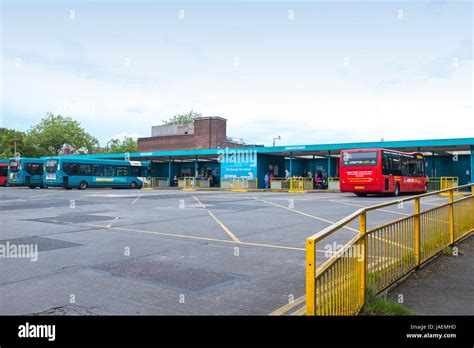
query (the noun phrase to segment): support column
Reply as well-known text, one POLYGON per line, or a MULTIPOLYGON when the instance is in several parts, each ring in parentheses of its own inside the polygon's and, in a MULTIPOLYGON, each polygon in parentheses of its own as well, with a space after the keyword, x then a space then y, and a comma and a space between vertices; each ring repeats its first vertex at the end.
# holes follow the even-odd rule
POLYGON ((471 145, 470 148, 470 183, 474 183, 474 145, 471 145))
POLYGON ((168 184, 169 188, 171 186, 172 174, 172 166, 171 157, 169 157, 168 166, 169 164, 168 173, 168 184))
POLYGON ((432 175, 430 176, 435 177, 436 174, 435 169, 435 152, 432 152, 432 167, 431 169, 432 175))
POLYGON ((292 152, 290 152, 290 169, 289 167, 290 176, 292 176, 292 158, 293 160, 292 152))
POLYGON ((328 181, 331 174, 331 152, 329 149, 328 154, 328 167, 327 171, 328 181))
POLYGON ((315 168, 316 168, 315 163, 315 155, 313 155, 312 158, 312 172, 313 182, 315 178, 316 177, 315 168))
POLYGON ((196 154, 195 159, 195 178, 199 177, 198 176, 198 157, 196 154))

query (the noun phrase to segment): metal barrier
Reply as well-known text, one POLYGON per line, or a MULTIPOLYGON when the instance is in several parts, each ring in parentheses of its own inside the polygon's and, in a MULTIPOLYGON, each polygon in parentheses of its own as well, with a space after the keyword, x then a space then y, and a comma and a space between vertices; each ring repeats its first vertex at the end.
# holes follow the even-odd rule
POLYGON ((178 178, 178 188, 182 188, 184 190, 195 190, 198 188, 209 188, 210 186, 210 178, 206 178, 186 177, 181 177, 183 178, 178 178))
POLYGON ((457 177, 435 177, 431 178, 428 178, 427 185, 428 192, 429 191, 433 191, 442 190, 454 187, 457 187, 459 182, 459 178, 457 177))
POLYGON ((149 190, 157 188, 169 187, 170 186, 169 179, 164 177, 148 177, 143 179, 143 184, 142 189, 149 190))
POLYGON ((329 177, 328 180, 328 190, 333 191, 340 191, 340 181, 338 177, 329 177))
POLYGON ((277 178, 275 177, 270 180, 270 189, 276 191, 288 190, 290 187, 290 181, 289 179, 281 178, 277 178))
POLYGON ((293 177, 291 178, 290 179, 290 187, 288 192, 293 193, 304 193, 313 188, 312 185, 313 182, 311 178, 301 177, 293 177))
POLYGON ((232 178, 222 179, 221 182, 221 188, 224 189, 228 189, 232 191, 233 192, 245 192, 249 190, 250 189, 257 189, 258 187, 258 179, 250 179, 243 177, 239 177, 237 178, 232 178))
POLYGON ((356 315, 364 305, 367 288, 372 287, 378 294, 412 270, 461 238, 474 231, 474 183, 457 187, 471 189, 472 193, 462 198, 454 200, 455 187, 360 209, 306 240, 306 315, 356 315), (316 244, 359 218, 359 233, 342 248, 333 252, 332 256, 316 269, 316 244), (413 214, 373 228, 367 229, 367 213, 409 201, 415 202, 413 214), (448 193, 448 203, 421 211, 420 199, 440 193, 448 193))

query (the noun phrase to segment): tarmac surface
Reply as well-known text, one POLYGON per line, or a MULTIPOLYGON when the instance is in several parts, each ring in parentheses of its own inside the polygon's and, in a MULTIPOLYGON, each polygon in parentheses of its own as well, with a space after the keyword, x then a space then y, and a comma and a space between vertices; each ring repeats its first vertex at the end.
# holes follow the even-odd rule
MULTIPOLYGON (((59 315, 282 315, 304 314, 305 274, 305 239, 359 208, 396 199, 382 196, 357 197, 352 194, 323 192, 300 194, 265 192, 192 191, 164 190, 89 189, 85 191, 56 189, 0 188, 0 245, 38 246, 37 258, 0 257, 0 315, 32 314, 59 315)), ((326 246, 335 244, 343 245, 357 233, 357 221, 317 244, 317 265, 328 258, 326 246)), ((414 204, 409 203, 370 213, 368 217, 369 227, 400 218, 412 212, 414 204)), ((428 208, 445 202, 446 198, 434 197, 422 202, 422 208, 428 208)))

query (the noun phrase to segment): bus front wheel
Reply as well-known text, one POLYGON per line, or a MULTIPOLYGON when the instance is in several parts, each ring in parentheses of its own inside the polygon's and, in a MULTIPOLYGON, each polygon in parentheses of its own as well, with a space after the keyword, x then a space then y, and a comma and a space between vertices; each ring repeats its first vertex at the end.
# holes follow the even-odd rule
POLYGON ((130 187, 132 189, 136 189, 137 187, 137 183, 135 182, 131 182, 130 187))
POLYGON ((400 187, 398 183, 395 186, 394 193, 393 191, 393 196, 397 197, 398 195, 399 197, 400 191, 400 187))
POLYGON ((88 186, 86 181, 81 181, 79 185, 79 188, 77 189, 81 190, 85 190, 87 187, 88 186))

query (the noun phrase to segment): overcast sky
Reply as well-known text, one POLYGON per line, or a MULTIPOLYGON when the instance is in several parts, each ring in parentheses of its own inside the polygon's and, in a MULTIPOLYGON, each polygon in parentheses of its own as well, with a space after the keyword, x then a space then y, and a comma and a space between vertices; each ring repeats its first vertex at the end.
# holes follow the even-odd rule
POLYGON ((38 122, 48 112, 59 113, 73 117, 104 144, 111 136, 150 136, 152 125, 157 125, 174 114, 194 110, 203 114, 228 118, 227 134, 271 146, 272 137, 282 136, 277 145, 387 140, 474 137, 473 87, 473 4, 469 1, 347 2, 219 1, 168 2, 162 1, 8 1, 2 1, 2 25, 1 126, 23 130, 38 122))

